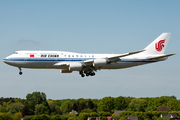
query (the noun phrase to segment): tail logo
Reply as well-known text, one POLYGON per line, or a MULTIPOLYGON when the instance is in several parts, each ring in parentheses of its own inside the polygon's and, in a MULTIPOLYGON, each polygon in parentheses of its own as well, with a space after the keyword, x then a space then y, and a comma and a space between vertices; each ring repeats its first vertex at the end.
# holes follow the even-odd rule
POLYGON ((162 49, 164 46, 163 42, 164 44, 165 40, 165 38, 164 40, 160 40, 159 42, 155 43, 155 46, 156 50, 160 52, 161 50, 162 52, 162 49))

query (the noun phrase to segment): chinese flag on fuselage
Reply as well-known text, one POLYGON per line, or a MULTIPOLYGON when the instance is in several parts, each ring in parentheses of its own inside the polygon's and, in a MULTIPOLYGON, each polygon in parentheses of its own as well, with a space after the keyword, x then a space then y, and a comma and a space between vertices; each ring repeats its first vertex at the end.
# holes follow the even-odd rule
POLYGON ((30 57, 34 57, 34 54, 30 54, 30 57))

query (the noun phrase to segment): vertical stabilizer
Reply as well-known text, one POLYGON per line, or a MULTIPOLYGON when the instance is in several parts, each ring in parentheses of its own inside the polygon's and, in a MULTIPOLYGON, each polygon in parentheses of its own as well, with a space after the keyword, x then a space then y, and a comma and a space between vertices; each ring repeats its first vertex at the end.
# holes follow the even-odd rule
POLYGON ((146 51, 143 53, 148 54, 164 54, 166 48, 171 35, 171 33, 163 33, 150 44, 144 49, 146 51))

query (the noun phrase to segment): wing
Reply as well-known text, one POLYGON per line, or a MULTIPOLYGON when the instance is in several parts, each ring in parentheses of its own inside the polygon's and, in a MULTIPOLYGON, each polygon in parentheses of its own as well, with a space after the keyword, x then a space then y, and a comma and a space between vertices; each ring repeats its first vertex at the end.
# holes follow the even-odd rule
POLYGON ((115 62, 119 60, 123 57, 139 53, 145 51, 143 50, 140 51, 132 52, 116 56, 109 57, 103 58, 92 59, 84 61, 72 62, 59 62, 55 64, 54 65, 54 66, 58 66, 61 69, 68 70, 68 72, 73 71, 95 71, 99 69, 100 69, 108 64, 113 63, 111 62, 115 62))
POLYGON ((135 54, 145 51, 146 50, 140 50, 142 51, 137 51, 123 54, 121 55, 115 56, 104 58, 99 58, 92 60, 87 60, 83 62, 86 64, 93 64, 95 60, 96 61, 98 59, 104 60, 102 59, 106 60, 107 63, 110 63, 115 62, 119 60, 123 57, 129 56, 135 54))
POLYGON ((120 58, 128 56, 139 53, 144 51, 146 50, 140 50, 142 51, 138 51, 127 53, 122 55, 110 57, 107 59, 110 61, 115 62, 119 60, 120 60, 120 58))

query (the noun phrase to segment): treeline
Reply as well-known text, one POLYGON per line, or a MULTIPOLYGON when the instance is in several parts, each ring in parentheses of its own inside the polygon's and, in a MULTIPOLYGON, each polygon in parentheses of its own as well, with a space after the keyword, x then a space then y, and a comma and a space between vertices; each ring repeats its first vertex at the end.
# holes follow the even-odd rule
POLYGON ((8 116, 7 120, 18 120, 26 115, 34 115, 28 118, 25 118, 25 120, 43 119, 52 120, 87 120, 88 117, 98 117, 102 118, 106 116, 112 116, 116 120, 126 120, 128 116, 138 116, 138 118, 143 120, 145 119, 150 120, 155 119, 153 120, 159 119, 161 113, 165 113, 169 112, 173 113, 177 113, 178 117, 180 117, 180 101, 174 96, 165 96, 150 98, 143 98, 125 97, 121 96, 117 97, 105 97, 101 99, 82 99, 84 98, 76 99, 68 99, 58 100, 46 99, 46 94, 41 92, 34 92, 31 94, 27 94, 26 99, 12 98, 0 98, 0 120, 6 120, 5 118, 8 116), (116 116, 114 112, 116 110, 125 110, 116 116))
POLYGON ((13 99, 21 99, 19 98, 15 98, 9 97, 11 98, 5 98, 1 97, 0 100, 0 106, 1 104, 2 106, 3 102, 8 102, 13 99))

